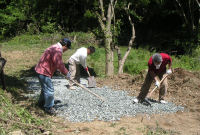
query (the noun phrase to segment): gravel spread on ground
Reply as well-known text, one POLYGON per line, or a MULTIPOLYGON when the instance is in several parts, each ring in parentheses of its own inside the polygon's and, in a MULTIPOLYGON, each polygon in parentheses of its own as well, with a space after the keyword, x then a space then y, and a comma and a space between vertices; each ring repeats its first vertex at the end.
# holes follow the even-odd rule
MULTIPOLYGON (((154 100, 149 100, 152 106, 147 106, 141 103, 133 104, 134 96, 129 96, 127 90, 114 90, 106 86, 101 88, 95 87, 97 88, 90 88, 91 91, 104 98, 106 102, 104 102, 98 98, 87 91, 79 87, 75 86, 76 90, 71 90, 67 88, 68 80, 61 77, 53 77, 52 80, 54 87, 55 92, 54 95, 55 100, 62 101, 54 106, 57 110, 57 115, 66 119, 72 122, 87 122, 97 120, 107 121, 111 121, 120 120, 120 118, 124 116, 128 116, 133 117, 139 114, 149 114, 147 115, 156 114, 160 114, 162 115, 168 113, 174 113, 178 111, 184 111, 184 107, 178 105, 178 106, 173 103, 169 102, 166 104, 162 104, 154 100)), ((26 95, 37 100, 39 96, 41 88, 39 82, 37 78, 30 77, 26 79, 28 84, 27 91, 30 93, 26 95)), ((82 78, 81 80, 81 84, 87 87, 87 80, 82 78)))

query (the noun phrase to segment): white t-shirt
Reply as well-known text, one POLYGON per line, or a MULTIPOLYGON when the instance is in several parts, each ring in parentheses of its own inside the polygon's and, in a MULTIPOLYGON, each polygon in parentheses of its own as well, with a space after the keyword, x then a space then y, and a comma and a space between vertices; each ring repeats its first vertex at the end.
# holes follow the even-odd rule
POLYGON ((71 59, 73 59, 74 60, 76 64, 81 64, 84 68, 88 67, 86 65, 87 51, 87 48, 83 47, 82 47, 78 49, 77 50, 70 58, 71 59))

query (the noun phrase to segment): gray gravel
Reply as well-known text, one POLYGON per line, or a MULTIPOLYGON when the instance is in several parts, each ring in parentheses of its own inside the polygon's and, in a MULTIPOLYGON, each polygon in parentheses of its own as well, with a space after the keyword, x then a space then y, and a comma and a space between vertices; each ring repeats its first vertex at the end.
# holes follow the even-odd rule
MULTIPOLYGON (((111 121, 120 120, 121 117, 126 116, 135 116, 138 114, 146 114, 150 115, 153 114, 157 114, 174 113, 178 111, 184 111, 184 107, 175 105, 174 103, 161 104, 154 101, 150 101, 151 106, 146 106, 142 104, 133 104, 133 99, 136 97, 129 96, 125 90, 113 90, 109 87, 95 88, 90 88, 91 91, 101 96, 106 100, 103 102, 93 95, 79 87, 75 90, 71 90, 67 89, 66 85, 68 85, 68 81, 65 79, 57 77, 52 79, 54 85, 55 93, 55 99, 62 102, 56 105, 57 111, 57 116, 63 117, 63 118, 67 119, 72 122, 83 122, 97 120, 107 121, 111 121)), ((29 91, 28 97, 32 97, 37 99, 40 93, 40 86, 37 78, 27 78, 28 85, 27 91, 29 91)), ((81 84, 87 86, 87 80, 81 78, 81 84)))

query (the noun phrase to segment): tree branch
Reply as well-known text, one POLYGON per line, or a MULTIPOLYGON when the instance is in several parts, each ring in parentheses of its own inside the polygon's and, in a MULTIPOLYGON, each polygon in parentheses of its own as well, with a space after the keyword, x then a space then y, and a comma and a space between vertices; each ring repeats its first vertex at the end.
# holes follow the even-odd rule
POLYGON ((103 1, 104 0, 99 0, 100 6, 99 8, 101 9, 101 17, 104 22, 106 19, 104 14, 103 1))
POLYGON ((133 43, 135 38, 135 31, 134 24, 131 18, 129 13, 128 12, 130 7, 130 3, 129 3, 127 8, 125 8, 127 14, 129 19, 129 21, 132 27, 132 34, 131 38, 129 42, 128 48, 121 62, 121 64, 118 71, 119 75, 121 73, 123 73, 123 67, 128 56, 132 48, 133 43))
POLYGON ((196 0, 198 6, 200 9, 200 2, 199 4, 198 0, 196 0))
POLYGON ((98 20, 103 31, 105 30, 105 24, 104 24, 102 19, 98 12, 96 12, 96 14, 98 18, 98 20))
POLYGON ((180 0, 176 0, 176 2, 178 5, 181 11, 182 15, 184 18, 186 24, 188 24, 188 21, 186 15, 180 2, 178 1, 180 0))

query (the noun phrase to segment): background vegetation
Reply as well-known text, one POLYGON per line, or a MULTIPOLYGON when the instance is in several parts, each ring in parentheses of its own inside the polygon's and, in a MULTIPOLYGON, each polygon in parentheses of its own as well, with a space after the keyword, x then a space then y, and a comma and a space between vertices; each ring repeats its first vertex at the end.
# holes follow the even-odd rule
MULTIPOLYGON (((199 28, 200 7, 197 0, 186 1, 178 0, 124 0, 118 0, 115 10, 116 29, 115 38, 115 43, 121 45, 126 45, 130 38, 131 31, 130 30, 131 26, 130 25, 124 9, 125 5, 129 2, 133 5, 130 7, 131 15, 134 21, 136 32, 136 42, 135 40, 136 47, 142 47, 146 46, 150 51, 166 51, 173 54, 180 54, 191 53, 199 44, 199 34, 200 26, 199 28)), ((24 33, 32 34, 49 33, 53 33, 58 32, 64 34, 67 32, 91 32, 95 34, 97 38, 101 38, 102 34, 100 30, 96 13, 99 11, 99 5, 98 0, 72 0, 68 1, 64 0, 42 0, 44 1, 36 0, 32 1, 26 0, 2 0, 0 3, 0 39, 3 40, 24 33)), ((105 8, 110 1, 104 1, 105 8)))
MULTIPOLYGON (((72 49, 63 54, 63 60, 66 64, 68 59, 78 48, 83 46, 87 47, 91 45, 96 46, 96 52, 90 56, 87 61, 90 68, 94 68, 94 70, 97 74, 100 77, 105 75, 105 50, 99 43, 94 34, 90 33, 72 32, 74 33, 69 33, 64 36, 59 33, 50 34, 28 35, 26 34, 14 37, 10 40, 0 42, 2 50, 2 55, 9 60, 7 63, 5 70, 6 73, 19 77, 28 76, 24 71, 32 69, 37 63, 40 57, 44 50, 52 44, 56 43, 63 37, 68 37, 72 39, 76 35, 77 41, 72 43, 72 49)), ((140 48, 133 48, 125 64, 124 71, 132 75, 140 73, 142 70, 147 69, 147 63, 149 59, 155 51, 150 52, 147 48, 138 47, 140 48)), ((200 70, 200 47, 197 47, 192 54, 178 55, 179 56, 173 55, 171 56, 173 60, 173 68, 181 68, 195 71, 200 70)), ((115 67, 117 67, 117 55, 115 53, 114 62, 115 67)), ((121 46, 122 55, 126 52, 126 47, 121 46)), ((115 73, 117 73, 117 68, 116 69, 115 73)))

